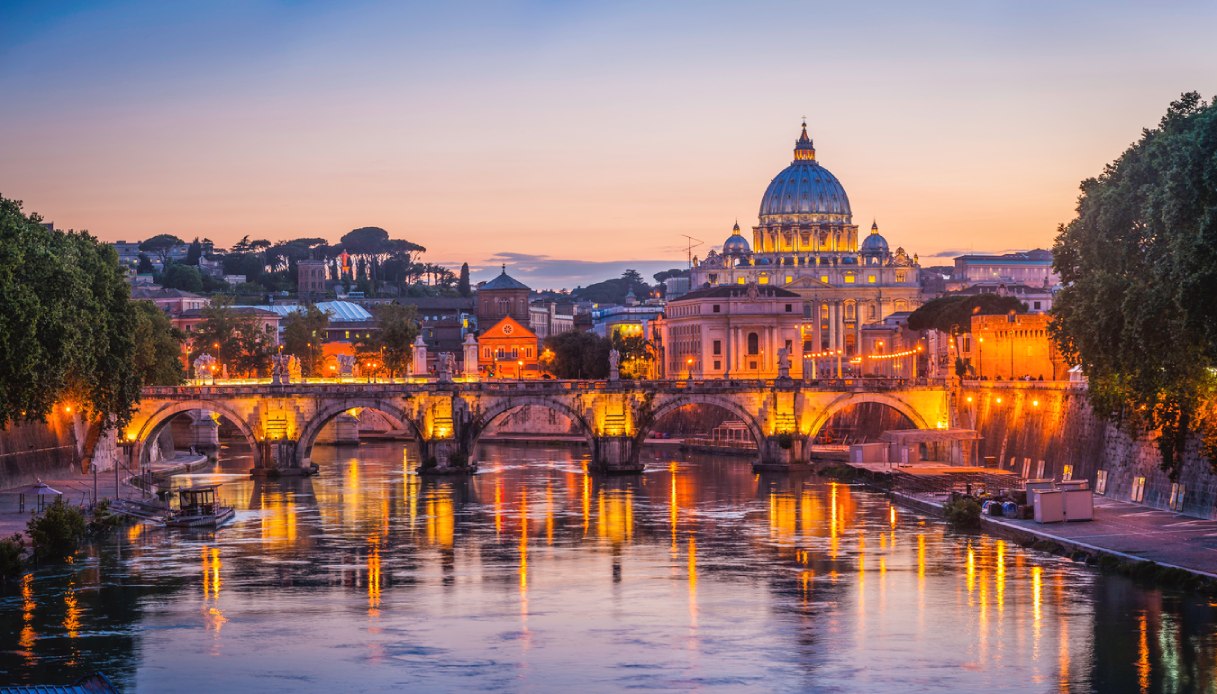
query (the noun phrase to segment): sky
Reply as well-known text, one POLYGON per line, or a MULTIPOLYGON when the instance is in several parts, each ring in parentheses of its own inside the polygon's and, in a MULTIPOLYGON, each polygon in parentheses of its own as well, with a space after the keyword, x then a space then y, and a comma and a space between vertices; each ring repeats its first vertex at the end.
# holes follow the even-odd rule
POLYGON ((17 199, 61 228, 87 229, 103 240, 134 240, 160 233, 209 238, 223 247, 247 234, 253 238, 338 237, 357 226, 378 226, 428 248, 428 262, 472 265, 474 281, 496 275, 500 266, 536 287, 574 288, 635 268, 645 274, 686 264, 688 235, 700 241, 699 256, 726 239, 734 222, 752 227, 766 185, 788 162, 805 114, 820 162, 841 180, 864 231, 874 218, 889 241, 933 264, 964 252, 999 252, 1051 246, 1058 225, 1072 218, 1080 180, 1102 173, 1185 90, 1217 95, 1217 3, 1211 2, 697 2, 374 2, 246 1, 0 2, 0 195, 17 199))

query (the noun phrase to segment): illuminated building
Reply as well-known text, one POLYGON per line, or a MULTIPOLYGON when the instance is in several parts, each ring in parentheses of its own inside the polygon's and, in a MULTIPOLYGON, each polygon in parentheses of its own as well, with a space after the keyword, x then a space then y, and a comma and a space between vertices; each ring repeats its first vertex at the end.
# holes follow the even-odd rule
POLYGON ((810 353, 841 349, 847 357, 858 353, 863 325, 880 321, 892 313, 912 310, 920 304, 917 259, 898 246, 893 252, 875 224, 861 241, 846 192, 837 178, 817 161, 815 149, 805 124, 794 148, 794 160, 771 181, 761 200, 758 223, 753 227, 751 244, 737 225, 719 251, 712 251, 690 269, 691 290, 726 285, 775 285, 800 297, 795 313, 802 318, 802 340, 796 341, 795 362, 801 359, 800 349, 810 353))
POLYGON ((518 323, 526 327, 530 326, 529 304, 530 288, 507 274, 505 265, 503 265, 501 274, 493 279, 478 285, 476 292, 476 314, 479 326, 492 326, 507 315, 518 323))
POLYGON ((663 346, 663 367, 668 378, 775 378, 778 374, 778 349, 786 348, 791 362, 791 377, 801 379, 803 366, 801 298, 798 294, 779 287, 750 284, 745 286, 727 285, 699 289, 668 302, 666 315, 659 323, 660 342, 663 346))
POLYGON ((1036 380, 1068 380, 1067 365, 1048 334, 1051 317, 1044 314, 1015 314, 1011 315, 977 315, 972 317, 970 334, 961 336, 960 343, 961 356, 970 364, 977 378, 1009 380, 1029 377, 1036 380))
POLYGON ((526 326, 510 316, 505 316, 478 335, 479 371, 483 376, 515 379, 524 378, 536 378, 540 377, 538 342, 537 336, 526 326))

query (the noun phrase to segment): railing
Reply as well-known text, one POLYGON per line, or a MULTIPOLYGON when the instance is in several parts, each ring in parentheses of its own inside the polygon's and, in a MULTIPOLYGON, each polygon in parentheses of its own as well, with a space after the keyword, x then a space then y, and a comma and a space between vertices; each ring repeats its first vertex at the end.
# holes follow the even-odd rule
MULTIPOLYGON (((429 379, 306 379, 286 384, 272 384, 269 379, 207 379, 202 383, 195 381, 179 386, 154 386, 143 389, 146 396, 165 396, 188 395, 193 396, 282 395, 286 393, 330 394, 359 393, 418 393, 453 390, 476 393, 525 395, 530 393, 543 394, 641 390, 655 392, 684 392, 706 394, 778 389, 844 392, 875 392, 921 388, 945 388, 948 384, 945 379, 844 378, 803 381, 781 381, 773 379, 746 379, 590 380, 489 380, 440 382, 429 379)), ((1045 382, 1031 382, 1023 386, 1041 385, 1045 382)))

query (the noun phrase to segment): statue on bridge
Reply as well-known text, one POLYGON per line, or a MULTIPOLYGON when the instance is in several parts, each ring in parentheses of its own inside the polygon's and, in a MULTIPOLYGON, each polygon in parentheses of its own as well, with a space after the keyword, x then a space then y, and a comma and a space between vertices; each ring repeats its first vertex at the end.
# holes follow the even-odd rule
POLYGON ((301 362, 295 355, 291 355, 288 360, 288 374, 291 380, 296 381, 302 380, 302 367, 301 362))
POLYGON ((207 353, 203 353, 193 361, 193 365, 195 377, 201 384, 205 378, 210 377, 214 384, 215 372, 215 358, 207 353))
POLYGON ((790 380, 791 361, 788 350, 784 347, 778 349, 777 356, 778 380, 790 380))
POLYGON ((291 356, 280 353, 272 355, 271 385, 286 385, 290 384, 289 360, 291 356))
POLYGON ((620 377, 619 369, 620 359, 620 352, 615 348, 611 348, 608 355, 609 365, 609 373, 608 377, 610 381, 617 381, 620 377))
POLYGON ((437 355, 437 381, 443 383, 451 383, 453 380, 453 376, 455 369, 455 358, 453 353, 449 352, 442 352, 437 355))

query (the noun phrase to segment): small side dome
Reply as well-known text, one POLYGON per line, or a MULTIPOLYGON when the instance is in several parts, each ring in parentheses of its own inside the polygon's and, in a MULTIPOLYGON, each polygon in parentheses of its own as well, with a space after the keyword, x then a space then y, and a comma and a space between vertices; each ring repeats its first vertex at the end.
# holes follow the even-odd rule
POLYGON ((723 244, 722 251, 723 255, 736 256, 747 256, 753 254, 748 242, 742 234, 737 221, 733 228, 733 232, 723 244))
POLYGON ((889 248, 887 241, 879 232, 877 222, 873 222, 870 234, 863 240, 860 249, 863 255, 887 255, 889 248))

